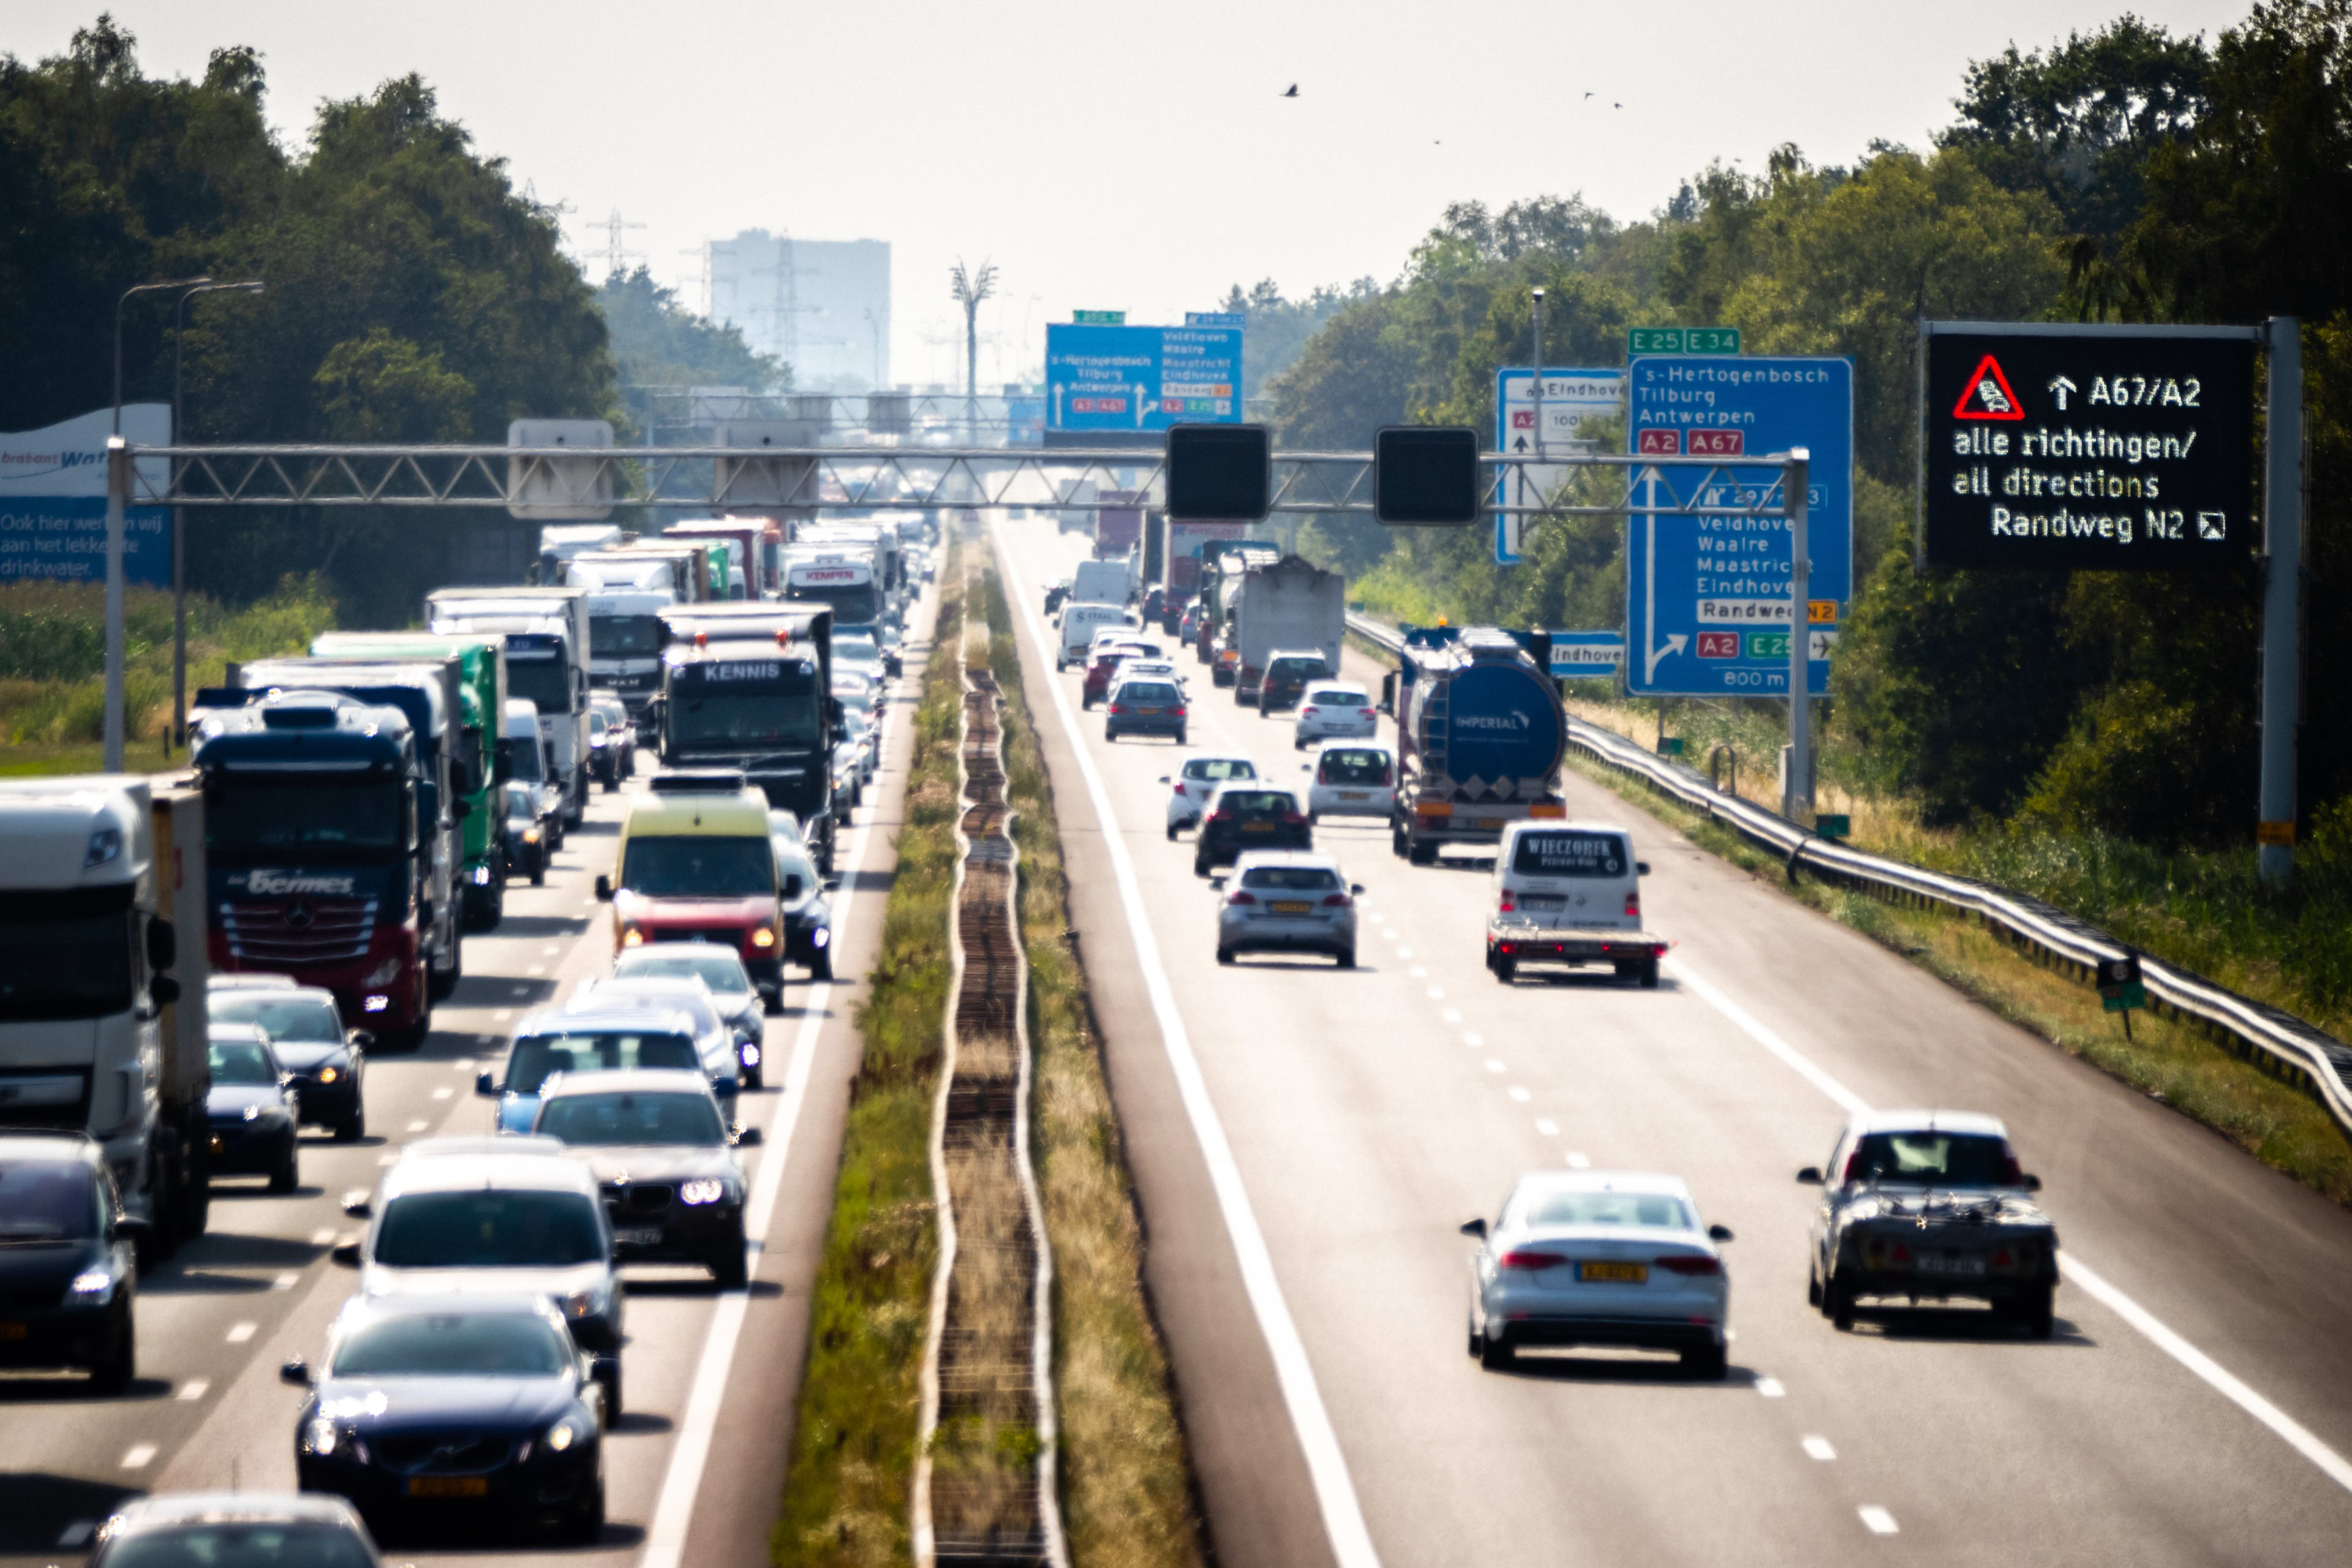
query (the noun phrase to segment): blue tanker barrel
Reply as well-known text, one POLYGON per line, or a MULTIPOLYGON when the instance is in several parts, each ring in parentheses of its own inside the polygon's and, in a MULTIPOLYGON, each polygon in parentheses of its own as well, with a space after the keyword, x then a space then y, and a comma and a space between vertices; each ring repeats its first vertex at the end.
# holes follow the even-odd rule
POLYGON ((1473 665, 1454 674, 1447 693, 1447 773, 1457 782, 1475 777, 1488 782, 1506 778, 1531 781, 1548 778, 1559 763, 1566 742, 1559 700, 1549 679, 1517 663, 1498 661, 1473 665))

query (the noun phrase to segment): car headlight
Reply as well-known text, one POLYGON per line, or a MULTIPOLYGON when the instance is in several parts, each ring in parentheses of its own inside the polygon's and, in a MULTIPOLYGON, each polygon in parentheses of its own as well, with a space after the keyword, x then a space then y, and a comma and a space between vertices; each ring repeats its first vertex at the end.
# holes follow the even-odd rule
POLYGON ((390 984, 400 976, 402 966, 400 960, 395 957, 387 959, 372 971, 362 983, 366 986, 379 986, 390 984))
POLYGON ((322 1086, 332 1084, 340 1080, 342 1072, 337 1068, 331 1065, 320 1067, 317 1074, 316 1081, 322 1086))
POLYGON ((635 947, 643 944, 645 941, 644 933, 640 929, 634 927, 624 927, 620 940, 625 947, 635 947))
POLYGON ((761 1047, 747 1041, 741 1047, 741 1060, 745 1066, 757 1066, 761 1059, 761 1047))
POLYGON ((686 1181, 679 1188, 679 1198, 688 1205, 706 1205, 719 1202, 728 1194, 725 1182, 713 1177, 686 1181))
POLYGON ((490 880, 490 868, 487 865, 482 865, 475 868, 471 875, 473 882, 479 886, 488 886, 490 880))
POLYGON ((567 1450, 581 1435, 568 1417, 555 1423, 545 1434, 545 1443, 550 1449, 559 1453, 567 1450))
POLYGON ((331 1417, 315 1417, 305 1425, 302 1447, 310 1454, 322 1457, 333 1454, 338 1444, 340 1435, 336 1424, 331 1417))
POLYGON ((600 1291, 586 1289, 571 1293, 562 1298, 561 1304, 565 1316, 570 1319, 578 1319, 596 1314, 602 1310, 603 1304, 600 1291))
POLYGON ((110 1301, 116 1286, 115 1277, 110 1270, 100 1268, 86 1270, 77 1275, 70 1282, 68 1293, 69 1306, 103 1306, 110 1301))
POLYGON ((750 938, 752 946, 762 949, 772 948, 776 941, 776 934, 773 929, 763 925, 752 931, 750 938))
POLYGON ((535 845, 541 841, 541 834, 540 829, 535 826, 525 828, 520 836, 526 844, 535 845))
POLYGON ((363 1002, 363 1011, 370 1014, 386 1011, 389 1005, 389 997, 379 994, 367 996, 363 1002))
POLYGON ((829 927, 820 926, 814 931, 812 939, 813 945, 822 948, 829 944, 829 927))

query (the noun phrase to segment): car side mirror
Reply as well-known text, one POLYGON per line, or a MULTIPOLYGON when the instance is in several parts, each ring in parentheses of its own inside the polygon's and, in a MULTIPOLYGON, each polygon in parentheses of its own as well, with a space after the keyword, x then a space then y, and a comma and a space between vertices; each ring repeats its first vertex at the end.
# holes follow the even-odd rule
POLYGON ((613 896, 613 888, 609 876, 605 874, 599 874, 594 880, 594 898, 601 902, 611 902, 613 896))
POLYGON ((111 1239, 131 1241, 142 1240, 152 1233, 153 1227, 149 1220, 134 1215, 125 1215, 115 1217, 109 1230, 111 1239))
POLYGON ((1349 887, 1349 891, 1352 896, 1362 896, 1366 890, 1364 885, 1351 883, 1349 887))
POLYGON ((1636 876, 1646 876, 1651 874, 1651 866, 1645 861, 1636 861, 1635 866, 1636 876))
POLYGON ((1156 782, 1163 784, 1171 784, 1171 779, 1170 775, 1160 775, 1156 782))
POLYGON ((2031 1192, 2039 1192, 2043 1184, 2038 1174, 2027 1173, 2021 1178, 2021 1184, 2024 1190, 2031 1192))
POLYGON ((496 1098, 498 1093, 494 1074, 488 1070, 478 1073, 475 1083, 475 1090, 478 1096, 496 1098))
POLYGON ((361 1262, 361 1247, 357 1239, 338 1244, 331 1248, 331 1258, 336 1266, 347 1268, 358 1268, 361 1262))
POLYGON ((1209 886, 1212 891, 1223 892, 1226 884, 1226 878, 1223 876, 1212 876, 1209 879, 1209 886))
POLYGON ((722 1100, 732 1100, 740 1095, 740 1085, 732 1076, 714 1076, 712 1082, 713 1092, 717 1098, 722 1100))
POLYGON ((739 1146, 761 1146, 764 1142, 762 1130, 757 1126, 740 1126, 736 1129, 732 1136, 732 1142, 739 1146))
POLYGON ((1487 1223, 1482 1218, 1475 1218, 1463 1224, 1459 1228, 1460 1234, 1482 1239, 1486 1238, 1488 1234, 1487 1223))
POLYGON ((310 1387, 313 1382, 310 1367, 304 1359, 298 1357, 289 1359, 281 1364, 278 1374, 281 1383, 302 1387, 310 1387))
POLYGON ((1797 1182, 1801 1184, 1820 1185, 1823 1184, 1823 1176, 1820 1168, 1813 1166, 1807 1166, 1801 1169, 1796 1175, 1797 1182))
POLYGON ((354 1190, 346 1193, 341 1202, 342 1212, 349 1216, 364 1218, 372 1215, 372 1197, 365 1191, 354 1190))
POLYGON ((182 988, 176 978, 169 975, 157 975, 151 979, 149 988, 152 1000, 158 1006, 175 1004, 182 996, 182 988))
POLYGON ((353 1029, 347 1032, 347 1044, 350 1048, 363 1052, 376 1047, 376 1037, 373 1032, 362 1029, 353 1029))
POLYGON ((1718 1223, 1708 1226, 1707 1235, 1711 1240, 1719 1243, 1727 1243, 1735 1239, 1734 1233, 1727 1227, 1718 1223))

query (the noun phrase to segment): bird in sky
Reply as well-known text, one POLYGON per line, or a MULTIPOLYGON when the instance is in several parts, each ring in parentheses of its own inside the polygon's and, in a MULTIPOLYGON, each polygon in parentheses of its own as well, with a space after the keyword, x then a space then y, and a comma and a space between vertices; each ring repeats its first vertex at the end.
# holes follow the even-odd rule
POLYGON ((1299 89, 1297 84, 1292 83, 1281 96, 1290 99, 1297 99, 1299 95, 1299 89))
POLYGON ((1591 91, 1586 91, 1583 95, 1584 100, 1590 100, 1595 94, 1591 91))
POLYGON ((1612 102, 1612 108, 1618 110, 1622 110, 1622 102, 1612 102))

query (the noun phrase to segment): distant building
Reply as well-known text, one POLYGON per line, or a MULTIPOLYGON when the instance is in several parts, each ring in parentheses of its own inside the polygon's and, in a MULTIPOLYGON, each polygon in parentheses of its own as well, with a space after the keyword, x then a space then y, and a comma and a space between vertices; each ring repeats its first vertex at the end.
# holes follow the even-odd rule
POLYGON ((751 348, 791 363, 797 390, 857 393, 890 384, 890 243, 867 239, 841 241, 801 239, 753 228, 709 244, 709 301, 713 320, 738 327, 751 348))

